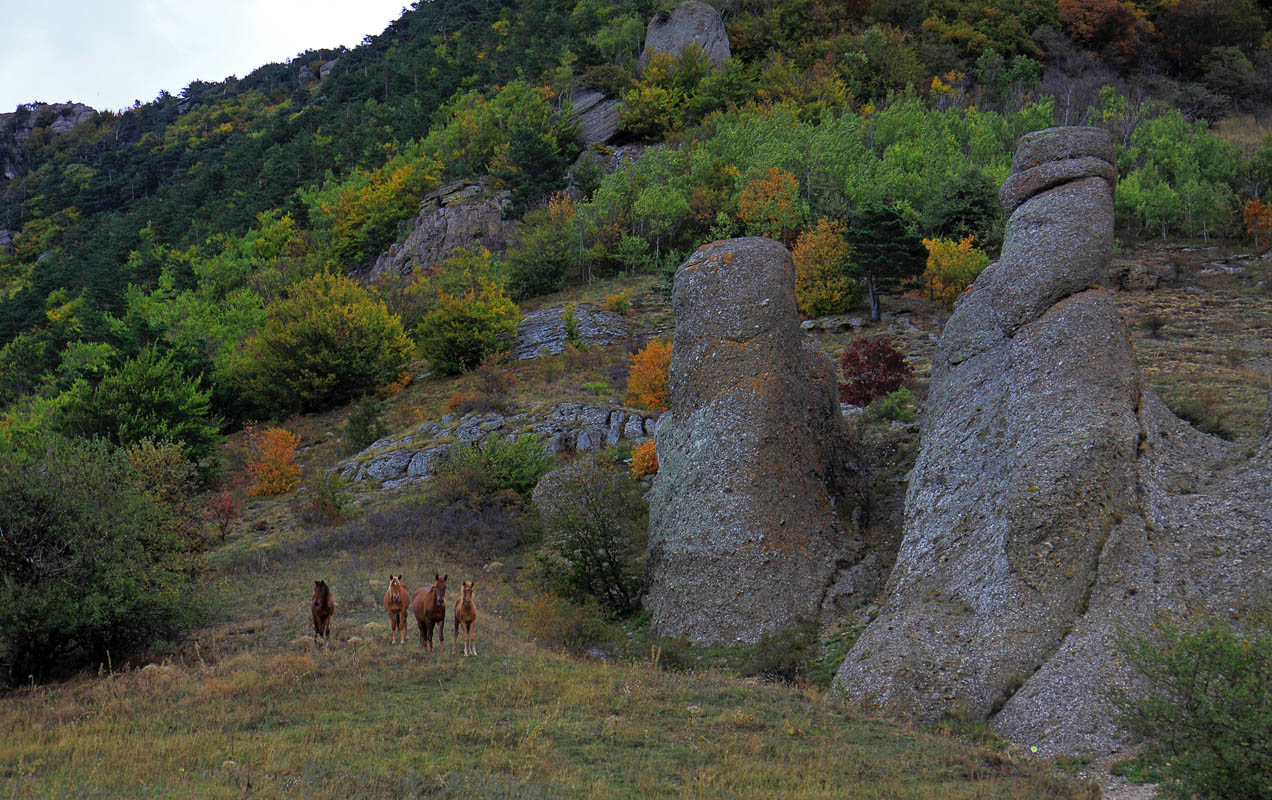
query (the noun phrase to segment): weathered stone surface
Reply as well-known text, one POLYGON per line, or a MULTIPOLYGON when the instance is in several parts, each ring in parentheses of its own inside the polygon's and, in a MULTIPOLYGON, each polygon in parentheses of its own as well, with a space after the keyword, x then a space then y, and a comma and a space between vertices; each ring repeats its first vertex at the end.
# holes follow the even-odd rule
MULTIPOLYGON (((518 340, 511 357, 520 360, 536 359, 542 353, 556 355, 562 353, 568 341, 562 306, 554 306, 526 315, 518 325, 518 340)), ((624 316, 586 304, 577 304, 574 309, 576 331, 579 341, 587 345, 603 347, 626 340, 629 334, 628 322, 624 316)))
POLYGON ((493 189, 489 178, 476 181, 458 181, 442 187, 429 194, 422 200, 414 228, 404 241, 393 245, 377 259, 367 276, 371 281, 385 275, 410 275, 416 268, 439 264, 457 248, 504 250, 516 228, 512 222, 503 219, 503 210, 508 198, 507 191, 493 189))
POLYGON ((572 96, 573 114, 579 126, 575 139, 578 144, 584 147, 608 142, 615 135, 620 119, 620 105, 618 101, 594 90, 581 90, 572 96))
POLYGON ((1090 127, 1047 128, 1026 134, 1017 141, 1012 166, 1012 174, 1025 171, 1040 164, 1087 157, 1093 157, 1111 164, 1117 164, 1112 140, 1103 129, 1090 127))
POLYGON ((711 63, 718 67, 731 57, 728 36, 719 13, 715 8, 699 0, 687 0, 668 13, 660 13, 651 20, 647 28, 644 48, 639 59, 638 66, 643 71, 654 53, 663 52, 670 54, 673 58, 681 53, 686 46, 693 44, 700 46, 711 63))
POLYGON ((695 643, 752 643, 767 632, 820 616, 841 571, 859 560, 865 546, 850 534, 838 511, 849 512, 852 504, 841 494, 843 430, 830 360, 803 343, 795 307, 793 265, 787 249, 769 239, 747 238, 713 243, 700 249, 676 271, 673 300, 676 324, 669 381, 672 409, 656 427, 660 468, 651 493, 648 572, 651 584, 645 603, 661 635, 685 635, 695 643))
MULTIPOLYGON (((902 544, 887 584, 885 605, 847 656, 836 677, 835 689, 864 704, 911 719, 932 719, 951 709, 988 719, 1008 739, 1037 747, 1040 755, 1110 752, 1125 741, 1103 697, 1104 686, 1136 680, 1115 647, 1119 630, 1146 630, 1159 613, 1225 609, 1272 590, 1267 564, 1272 563, 1272 477, 1266 440, 1254 458, 1175 419, 1139 377, 1129 339, 1108 291, 1097 285, 1107 270, 1114 213, 1104 179, 1079 176, 1027 198, 1011 216, 1001 261, 987 269, 955 308, 935 358, 917 462, 910 474, 902 544)), ((1016 163, 1034 169, 1045 155, 1061 160, 1112 150, 1088 129, 1052 131, 1035 133, 1016 163)))
POLYGON ((1150 265, 1133 261, 1114 262, 1110 268, 1109 273, 1110 283, 1122 291, 1151 291, 1158 287, 1162 278, 1160 273, 1150 265))
POLYGON ((23 153, 20 146, 39 125, 46 125, 52 133, 63 133, 97 116, 96 110, 81 103, 35 103, 18 106, 14 112, 0 113, 0 145, 11 145, 14 158, 10 158, 10 148, 0 146, 0 178, 7 181, 15 178, 23 164, 23 153))
POLYGON ((333 68, 338 64, 339 60, 338 58, 324 62, 319 69, 319 80, 325 80, 333 68))
POLYGON ((1114 165, 1097 157, 1088 156, 1042 163, 1020 172, 1013 173, 1003 184, 1000 191, 1000 198, 1005 214, 1009 216, 1025 201, 1046 190, 1083 178, 1100 178, 1104 180, 1111 196, 1116 185, 1117 171, 1114 165))
POLYGON ((448 452, 455 447, 477 446, 491 435, 516 436, 530 434, 541 437, 553 453, 596 450, 625 439, 636 441, 647 439, 646 428, 652 429, 654 422, 626 409, 570 403, 561 403, 545 410, 509 414, 491 413, 472 413, 457 417, 449 415, 438 422, 423 423, 412 429, 381 439, 354 456, 338 464, 335 469, 345 478, 355 481, 376 480, 386 489, 392 490, 418 483, 432 477, 448 452))

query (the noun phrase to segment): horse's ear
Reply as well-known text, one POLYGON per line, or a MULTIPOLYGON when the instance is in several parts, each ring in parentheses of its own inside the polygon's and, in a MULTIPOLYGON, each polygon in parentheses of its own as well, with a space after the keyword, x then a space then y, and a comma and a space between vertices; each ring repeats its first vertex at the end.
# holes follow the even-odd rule
POLYGON ((448 574, 444 575, 443 576, 441 579, 443 583, 446 582, 447 578, 448 578, 448 574))
POLYGON ((435 575, 435 580, 442 580, 442 578, 436 572, 435 575))

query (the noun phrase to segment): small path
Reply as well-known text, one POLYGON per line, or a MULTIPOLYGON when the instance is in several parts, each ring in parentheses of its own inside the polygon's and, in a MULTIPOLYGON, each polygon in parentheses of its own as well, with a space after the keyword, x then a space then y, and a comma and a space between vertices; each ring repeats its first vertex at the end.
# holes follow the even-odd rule
POLYGON ((1133 784, 1126 779, 1111 773, 1113 764, 1134 756, 1134 752, 1123 752, 1110 755, 1093 762, 1078 773, 1081 778, 1097 783, 1100 787, 1105 800, 1153 800, 1158 797, 1156 784, 1133 784))

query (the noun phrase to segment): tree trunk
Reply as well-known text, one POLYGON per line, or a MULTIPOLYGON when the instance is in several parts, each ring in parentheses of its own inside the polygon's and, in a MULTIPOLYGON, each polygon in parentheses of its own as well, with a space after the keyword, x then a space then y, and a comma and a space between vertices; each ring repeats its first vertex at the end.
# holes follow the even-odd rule
POLYGON ((880 321, 880 310, 877 289, 874 276, 871 274, 867 276, 867 283, 872 321, 876 322, 880 321))

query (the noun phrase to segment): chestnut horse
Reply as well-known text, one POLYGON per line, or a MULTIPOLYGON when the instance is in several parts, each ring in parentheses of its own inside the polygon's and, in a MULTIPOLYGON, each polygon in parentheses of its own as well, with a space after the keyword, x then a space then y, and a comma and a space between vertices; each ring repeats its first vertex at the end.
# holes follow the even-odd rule
POLYGON ((437 626, 439 642, 444 642, 445 593, 447 576, 439 576, 435 574, 435 583, 426 589, 421 587, 412 594, 411 607, 419 627, 421 646, 433 651, 433 627, 437 626))
POLYGON ((473 598, 474 582, 462 581, 462 595, 456 604, 454 614, 455 640, 459 639, 459 629, 462 622, 464 628, 464 655, 477 655, 472 631, 472 627, 477 617, 477 613, 473 598))
POLYGON ((410 594, 400 575, 394 576, 390 574, 389 585, 384 598, 384 606, 391 619, 391 643, 400 643, 404 644, 407 626, 408 614, 410 606, 410 594))
POLYGON ((334 612, 335 604, 330 589, 325 581, 319 580, 315 584, 311 608, 316 640, 322 639, 329 643, 330 635, 330 620, 334 612))

